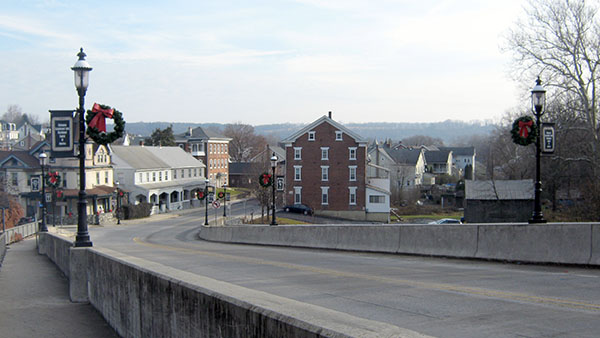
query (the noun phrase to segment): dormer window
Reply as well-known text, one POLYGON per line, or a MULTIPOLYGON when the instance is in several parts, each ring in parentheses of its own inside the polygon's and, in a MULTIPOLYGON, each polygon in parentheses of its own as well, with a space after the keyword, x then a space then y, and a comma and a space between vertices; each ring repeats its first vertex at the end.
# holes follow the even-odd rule
POLYGON ((342 141, 342 133, 343 135, 342 131, 336 131, 335 134, 335 140, 338 141, 342 141))
POLYGON ((315 141, 315 135, 316 135, 315 131, 309 131, 308 134, 308 141, 315 141))

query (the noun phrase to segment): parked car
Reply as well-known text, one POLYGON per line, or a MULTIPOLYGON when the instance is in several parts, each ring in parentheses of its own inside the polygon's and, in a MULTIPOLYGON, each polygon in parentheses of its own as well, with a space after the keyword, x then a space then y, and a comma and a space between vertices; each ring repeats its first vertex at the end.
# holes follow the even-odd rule
POLYGON ((18 221, 18 225, 20 225, 35 222, 35 217, 23 217, 18 221))
POLYGON ((284 207, 284 211, 287 212, 301 213, 305 215, 313 215, 313 210, 309 207, 303 204, 295 204, 293 205, 288 205, 284 207))
POLYGON ((459 220, 458 219, 444 218, 445 219, 441 219, 434 221, 428 223, 430 224, 461 224, 463 223, 459 220))

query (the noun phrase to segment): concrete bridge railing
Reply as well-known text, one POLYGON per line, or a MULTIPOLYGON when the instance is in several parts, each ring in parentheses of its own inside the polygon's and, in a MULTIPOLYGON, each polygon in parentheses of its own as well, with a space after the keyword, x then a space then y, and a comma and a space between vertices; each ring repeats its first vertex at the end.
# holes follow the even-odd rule
POLYGON ((56 263, 69 279, 71 301, 90 302, 122 337, 320 337, 427 337, 418 333, 388 324, 356 317, 343 313, 219 281, 102 248, 75 248, 68 239, 49 233, 40 233, 40 250, 56 263))
POLYGON ((547 224, 473 224, 451 225, 313 225, 291 226, 248 226, 202 227, 198 237, 205 240, 220 242, 328 249, 451 257, 541 263, 600 265, 600 223, 551 223, 547 224))

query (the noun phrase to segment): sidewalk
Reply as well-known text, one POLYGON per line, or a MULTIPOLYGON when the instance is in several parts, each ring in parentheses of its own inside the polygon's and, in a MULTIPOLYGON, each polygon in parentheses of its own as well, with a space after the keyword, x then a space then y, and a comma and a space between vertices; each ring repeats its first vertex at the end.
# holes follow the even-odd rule
POLYGON ((41 337, 119 337, 92 306, 88 304, 71 303, 69 299, 68 282, 66 278, 48 258, 37 253, 35 236, 26 240, 12 244, 8 247, 0 273, 0 338, 41 337))

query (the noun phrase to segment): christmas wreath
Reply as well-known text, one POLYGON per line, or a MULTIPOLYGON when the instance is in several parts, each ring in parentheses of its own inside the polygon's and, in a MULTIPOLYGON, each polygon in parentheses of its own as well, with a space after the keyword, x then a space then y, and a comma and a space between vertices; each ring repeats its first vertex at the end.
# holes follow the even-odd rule
POLYGON ((60 201, 64 200, 65 194, 64 196, 64 191, 62 190, 56 190, 56 194, 55 192, 56 198, 58 200, 62 200, 60 201))
POLYGON ((268 187, 272 185, 273 183, 273 179, 272 175, 266 172, 263 172, 259 177, 259 184, 263 187, 268 187))
POLYGON ((217 195, 219 199, 223 199, 225 197, 225 193, 223 191, 219 191, 217 195))
POLYGON ((92 110, 88 110, 86 116, 86 122, 88 126, 87 133, 97 144, 105 145, 113 142, 123 136, 125 125, 121 112, 106 105, 94 103, 92 110), (108 134, 106 131, 106 118, 114 119, 114 130, 108 134))
POLYGON ((198 193, 197 191, 197 199, 200 200, 204 200, 205 196, 206 197, 204 192, 203 191, 199 191, 198 193))
POLYGON ((513 142, 519 145, 526 146, 532 143, 536 140, 538 133, 538 129, 531 116, 522 116, 515 120, 512 125, 511 134, 513 142))
POLYGON ((46 176, 46 182, 50 187, 55 189, 58 188, 61 182, 61 178, 58 172, 49 172, 46 176))

